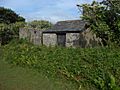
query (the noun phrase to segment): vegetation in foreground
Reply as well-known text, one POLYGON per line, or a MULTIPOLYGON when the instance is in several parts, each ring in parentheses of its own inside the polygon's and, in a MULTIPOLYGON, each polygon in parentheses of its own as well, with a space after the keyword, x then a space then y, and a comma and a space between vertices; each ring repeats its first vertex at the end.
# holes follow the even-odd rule
POLYGON ((19 41, 15 41, 3 47, 4 53, 3 54, 4 60, 5 60, 13 65, 18 66, 24 67, 28 67, 33 69, 43 74, 52 81, 63 81, 64 85, 68 85, 66 84, 70 83, 68 84, 72 86, 70 87, 76 88, 76 90, 80 89, 81 90, 120 90, 120 76, 120 48, 98 47, 100 48, 85 48, 87 49, 79 48, 69 48, 55 47, 35 46, 31 44, 26 42, 26 41, 21 40, 19 41))
POLYGON ((35 69, 25 68, 17 66, 12 66, 12 64, 10 64, 7 62, 3 60, 2 50, 0 47, 0 90, 66 90, 66 88, 68 88, 68 90, 75 90, 73 89, 72 89, 69 87, 68 86, 66 87, 63 83, 59 81, 59 83, 53 82, 49 80, 46 76, 36 71, 35 69))

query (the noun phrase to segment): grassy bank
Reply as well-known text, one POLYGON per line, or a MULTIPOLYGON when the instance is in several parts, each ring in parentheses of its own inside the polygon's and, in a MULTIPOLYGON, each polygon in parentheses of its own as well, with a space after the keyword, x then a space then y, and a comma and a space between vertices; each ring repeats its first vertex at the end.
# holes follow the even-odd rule
POLYGON ((6 61, 12 64, 12 65, 30 68, 38 72, 43 74, 52 81, 55 82, 59 81, 63 83, 66 88, 70 88, 83 90, 119 90, 120 82, 120 48, 100 48, 102 47, 96 48, 85 48, 87 49, 79 48, 75 48, 77 49, 71 48, 51 47, 39 46, 35 46, 24 41, 20 40, 21 41, 12 42, 9 44, 3 47, 4 51, 4 55, 3 56, 5 61, 6 61))
MULTIPOLYGON (((53 82, 46 77, 45 75, 38 72, 34 69, 27 68, 27 67, 25 68, 17 66, 15 66, 3 60, 2 50, 0 47, 0 90, 71 90, 70 87, 64 85, 63 82, 59 81, 58 83, 54 82, 53 82)), ((9 56, 11 56, 10 54, 9 56)), ((8 57, 7 55, 6 57, 8 57)))

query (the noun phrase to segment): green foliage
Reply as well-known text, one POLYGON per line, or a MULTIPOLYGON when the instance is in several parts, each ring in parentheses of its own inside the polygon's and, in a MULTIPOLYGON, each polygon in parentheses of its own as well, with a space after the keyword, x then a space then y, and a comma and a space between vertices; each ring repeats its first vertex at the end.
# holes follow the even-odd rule
POLYGON ((104 79, 99 77, 98 78, 94 80, 94 82, 99 89, 102 90, 119 90, 120 88, 116 85, 116 81, 114 76, 112 74, 108 73, 107 74, 106 72, 105 77, 104 79))
POLYGON ((6 44, 12 40, 14 38, 18 38, 19 34, 19 28, 21 28, 25 26, 25 23, 23 22, 18 22, 10 24, 0 23, 0 37, 1 43, 2 45, 6 44))
POLYGON ((37 21, 39 20, 37 20, 33 20, 35 21, 29 22, 28 23, 27 27, 37 29, 43 30, 50 29, 52 27, 52 23, 48 21, 42 20, 37 21))
POLYGON ((113 43, 119 45, 120 45, 120 1, 118 0, 103 0, 103 1, 99 3, 100 2, 97 2, 93 1, 92 4, 84 4, 80 6, 78 4, 78 7, 82 7, 83 9, 83 14, 82 18, 89 21, 90 23, 91 30, 93 30, 97 35, 99 37, 103 40, 103 44, 106 45, 110 45, 108 44, 113 43))
POLYGON ((19 28, 24 26, 25 20, 24 18, 20 16, 10 9, 4 8, 5 7, 0 7, 0 44, 4 45, 5 44, 6 44, 12 40, 13 38, 18 37, 19 32, 19 28))
POLYGON ((68 81, 68 82, 73 84, 76 88, 88 90, 119 90, 120 82, 119 83, 120 79, 120 48, 115 48, 111 47, 111 48, 106 47, 92 48, 85 48, 87 49, 81 48, 67 48, 55 47, 35 46, 23 40, 18 40, 13 42, 3 47, 4 60, 5 60, 14 65, 18 65, 24 67, 28 67, 36 70, 39 72, 43 73, 44 75, 52 80, 59 79, 65 80, 65 82, 64 83, 68 81))
POLYGON ((0 7, 0 23, 4 23, 8 24, 18 22, 25 22, 25 19, 17 14, 13 11, 11 9, 3 8, 5 7, 0 7))

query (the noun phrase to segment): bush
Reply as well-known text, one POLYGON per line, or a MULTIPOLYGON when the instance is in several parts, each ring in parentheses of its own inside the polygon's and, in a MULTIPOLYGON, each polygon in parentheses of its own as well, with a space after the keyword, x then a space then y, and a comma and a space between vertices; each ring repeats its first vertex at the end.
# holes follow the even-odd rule
POLYGON ((24 27, 25 23, 23 22, 15 22, 17 23, 9 24, 0 23, 0 40, 2 45, 9 43, 12 39, 20 37, 19 36, 19 29, 20 27, 24 27))
POLYGON ((33 20, 35 21, 29 22, 28 23, 27 27, 30 28, 32 28, 42 30, 50 29, 52 27, 52 23, 48 21, 42 20, 37 21, 39 20, 37 20, 33 20))

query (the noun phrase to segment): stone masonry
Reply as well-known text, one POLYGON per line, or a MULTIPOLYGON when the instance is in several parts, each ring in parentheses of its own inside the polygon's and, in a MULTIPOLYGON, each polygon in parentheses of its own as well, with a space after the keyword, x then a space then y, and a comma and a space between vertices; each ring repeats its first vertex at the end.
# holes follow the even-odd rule
POLYGON ((77 20, 71 20, 73 21, 69 20, 71 21, 61 21, 55 24, 52 29, 43 31, 42 30, 26 29, 24 28, 19 30, 19 38, 23 38, 28 40, 30 42, 36 45, 40 45, 53 46, 59 45, 69 47, 83 47, 81 48, 94 47, 100 45, 102 45, 101 40, 101 39, 96 37, 96 35, 92 33, 92 31, 88 28, 90 27, 86 27, 86 23, 85 21, 77 20))
POLYGON ((79 47, 80 43, 79 44, 80 38, 80 33, 67 33, 66 36, 66 47, 79 47))
POLYGON ((36 45, 41 45, 42 43, 42 31, 38 30, 30 29, 28 29, 23 28, 19 30, 19 38, 27 39, 27 40, 36 45))
POLYGON ((49 46, 53 46, 57 45, 57 35, 55 34, 43 34, 43 45, 49 46))

